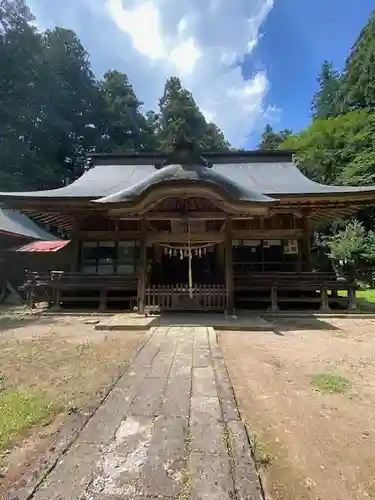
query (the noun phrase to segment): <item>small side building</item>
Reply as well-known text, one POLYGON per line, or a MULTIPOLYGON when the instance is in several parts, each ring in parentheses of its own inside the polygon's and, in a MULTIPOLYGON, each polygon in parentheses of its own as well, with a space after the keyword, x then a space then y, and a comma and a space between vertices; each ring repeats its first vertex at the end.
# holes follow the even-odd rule
POLYGON ((10 293, 17 294, 19 286, 25 282, 25 270, 31 270, 37 272, 54 270, 58 264, 59 259, 62 266, 66 268, 66 262, 69 262, 69 257, 60 253, 58 260, 55 253, 50 252, 65 247, 70 242, 62 241, 35 223, 28 217, 18 211, 0 208, 0 304, 10 293), (43 257, 40 251, 43 247, 43 257))
POLYGON ((36 219, 71 232, 71 247, 69 272, 50 275, 50 284, 54 289, 55 305, 68 305, 76 301, 96 307, 137 308, 140 313, 148 309, 166 310, 223 311, 233 315, 235 309, 269 307, 274 311, 289 304, 315 304, 325 310, 335 303, 343 303, 355 309, 355 285, 351 282, 338 280, 334 274, 320 272, 313 268, 311 256, 311 237, 315 226, 337 218, 354 215, 360 208, 375 204, 375 187, 352 187, 323 185, 312 181, 303 175, 294 162, 292 151, 260 151, 199 154, 190 144, 178 144, 170 154, 92 155, 90 169, 70 185, 59 189, 35 192, 0 193, 0 200, 8 207, 20 210, 36 219), (339 299, 338 290, 348 290, 348 299, 339 299))

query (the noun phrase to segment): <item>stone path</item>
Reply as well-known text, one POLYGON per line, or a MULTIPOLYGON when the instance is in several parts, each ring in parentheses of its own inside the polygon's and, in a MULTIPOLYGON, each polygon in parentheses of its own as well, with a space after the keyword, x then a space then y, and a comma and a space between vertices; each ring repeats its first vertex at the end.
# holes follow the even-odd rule
POLYGON ((145 500, 154 498, 188 500, 258 500, 262 498, 259 482, 251 456, 244 424, 240 420, 229 379, 214 330, 209 327, 183 327, 173 326, 149 329, 150 338, 135 359, 127 374, 120 379, 104 403, 87 424, 75 442, 33 495, 33 500, 145 500))
POLYGON ((200 326, 213 327, 217 330, 231 330, 262 331, 273 330, 273 326, 271 322, 267 321, 259 315, 255 314, 242 314, 237 317, 225 317, 224 314, 212 313, 179 313, 169 314, 165 313, 161 315, 151 316, 147 317, 132 313, 117 313, 112 316, 106 317, 100 320, 95 326, 95 330, 109 331, 113 330, 122 331, 138 329, 146 330, 151 327, 162 326, 200 326))

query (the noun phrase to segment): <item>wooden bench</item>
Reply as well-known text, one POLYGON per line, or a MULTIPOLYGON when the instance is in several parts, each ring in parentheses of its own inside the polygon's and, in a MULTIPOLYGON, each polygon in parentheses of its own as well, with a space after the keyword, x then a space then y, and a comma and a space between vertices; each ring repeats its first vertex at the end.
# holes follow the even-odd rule
POLYGON ((100 310, 105 310, 109 303, 123 303, 127 304, 129 309, 133 309, 136 306, 137 300, 136 292, 137 288, 137 281, 134 276, 122 275, 118 274, 114 275, 105 275, 74 273, 68 273, 56 271, 44 274, 34 273, 28 273, 25 285, 29 306, 34 307, 35 302, 47 300, 58 309, 62 304, 85 303, 97 303, 100 310))
POLYGON ((329 311, 329 302, 333 300, 337 301, 338 291, 346 291, 348 296, 347 300, 349 309, 356 309, 356 286, 354 281, 345 279, 338 279, 334 273, 314 272, 295 272, 291 273, 283 272, 272 272, 267 273, 250 273, 246 275, 234 275, 234 288, 236 292, 240 291, 243 295, 239 301, 246 301, 246 294, 250 292, 259 292, 256 301, 270 302, 270 308, 274 311, 278 311, 278 304, 282 302, 320 302, 320 309, 324 311, 329 311), (304 292, 307 296, 302 296, 304 292))

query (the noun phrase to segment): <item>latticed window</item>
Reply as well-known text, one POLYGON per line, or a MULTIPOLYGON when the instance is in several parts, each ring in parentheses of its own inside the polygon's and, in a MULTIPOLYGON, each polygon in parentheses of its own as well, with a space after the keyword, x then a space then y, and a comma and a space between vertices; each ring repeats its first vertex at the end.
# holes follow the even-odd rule
POLYGON ((85 273, 106 275, 107 274, 121 274, 132 275, 136 273, 136 266, 139 253, 139 248, 137 242, 133 241, 89 241, 82 244, 81 271, 85 273))

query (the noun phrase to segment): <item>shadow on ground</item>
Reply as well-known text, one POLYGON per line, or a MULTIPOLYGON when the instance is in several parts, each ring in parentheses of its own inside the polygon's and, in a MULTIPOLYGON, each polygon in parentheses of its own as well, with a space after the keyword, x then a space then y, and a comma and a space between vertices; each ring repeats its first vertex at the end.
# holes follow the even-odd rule
POLYGON ((290 317, 286 318, 278 317, 273 316, 272 318, 265 316, 267 315, 262 316, 265 320, 271 322, 275 331, 275 332, 281 335, 285 332, 299 330, 329 330, 331 331, 340 330, 339 328, 333 325, 327 320, 317 317, 312 314, 301 317, 290 317))

